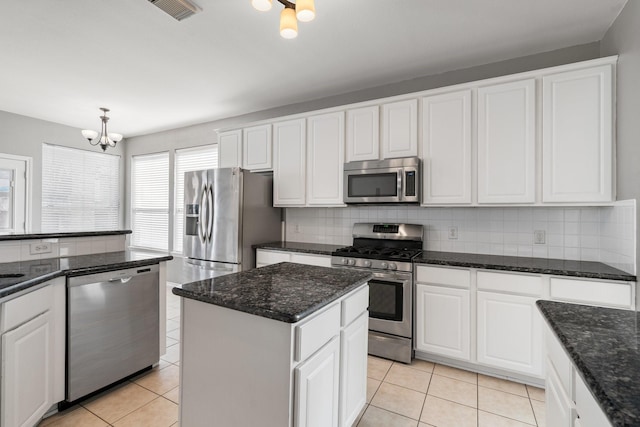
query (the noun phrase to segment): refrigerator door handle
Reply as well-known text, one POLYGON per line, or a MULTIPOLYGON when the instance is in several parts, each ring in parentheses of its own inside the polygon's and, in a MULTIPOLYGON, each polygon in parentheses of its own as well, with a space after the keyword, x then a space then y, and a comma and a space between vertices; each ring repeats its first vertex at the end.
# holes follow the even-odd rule
POLYGON ((205 209, 208 212, 206 205, 207 201, 206 196, 207 190, 207 186, 205 185, 200 198, 200 207, 198 221, 198 230, 201 243, 204 244, 206 243, 206 236, 207 238, 205 227, 205 209))
POLYGON ((213 187, 214 186, 210 185, 207 192, 207 195, 209 207, 209 213, 210 213, 207 230, 207 239, 210 244, 211 242, 213 231, 214 217, 215 213, 214 208, 213 187))

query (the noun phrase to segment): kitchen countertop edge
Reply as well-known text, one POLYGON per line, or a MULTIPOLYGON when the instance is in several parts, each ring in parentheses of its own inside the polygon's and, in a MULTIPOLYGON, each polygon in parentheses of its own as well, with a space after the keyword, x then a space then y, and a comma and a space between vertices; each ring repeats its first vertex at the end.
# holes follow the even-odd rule
POLYGON ((78 232, 43 233, 15 234, 0 235, 0 241, 31 240, 39 239, 60 238, 85 237, 98 236, 104 236, 131 234, 133 230, 112 230, 110 231, 100 231, 78 232))

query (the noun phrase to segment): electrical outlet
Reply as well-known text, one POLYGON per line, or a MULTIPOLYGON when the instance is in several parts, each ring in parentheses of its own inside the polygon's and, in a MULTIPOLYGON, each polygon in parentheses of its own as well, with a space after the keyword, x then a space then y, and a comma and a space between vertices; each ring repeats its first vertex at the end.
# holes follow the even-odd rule
POLYGON ((300 232, 300 225, 298 224, 294 224, 294 233, 299 234, 300 232))
POLYGON ((546 234, 545 230, 535 230, 534 233, 534 244, 545 244, 546 242, 546 234))
POLYGON ((35 254, 51 253, 51 244, 49 243, 34 243, 30 244, 30 254, 34 255, 35 254))
POLYGON ((448 228, 448 239, 453 240, 459 239, 458 238, 458 228, 454 226, 448 228))

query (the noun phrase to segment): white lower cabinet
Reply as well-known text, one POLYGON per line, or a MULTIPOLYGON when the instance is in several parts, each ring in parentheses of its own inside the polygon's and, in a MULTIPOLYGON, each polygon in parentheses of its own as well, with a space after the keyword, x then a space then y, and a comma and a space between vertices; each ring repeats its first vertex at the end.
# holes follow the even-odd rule
POLYGON ((416 350, 423 351, 464 360, 470 360, 470 291, 466 289, 456 289, 438 286, 419 284, 416 287, 416 329, 415 346, 416 350))
POLYGON ((368 326, 368 312, 364 311, 359 318, 341 331, 340 345, 341 351, 340 401, 340 427, 348 427, 352 426, 366 402, 367 370, 368 326))
POLYGON ((575 418, 575 408, 573 403, 567 395, 557 374, 556 373, 552 363, 547 363, 547 375, 545 391, 546 421, 546 425, 558 427, 571 427, 575 418))
POLYGON ((64 382, 65 362, 64 358, 65 332, 65 282, 63 277, 53 280, 45 287, 6 302, 0 306, 1 355, 2 359, 0 395, 0 427, 30 427, 36 425, 54 404, 64 399, 64 382))
POLYGON ((301 264, 314 265, 318 266, 331 267, 331 258, 329 255, 307 254, 307 253, 276 251, 261 249, 256 249, 256 267, 264 267, 264 266, 281 262, 289 262, 301 264))
POLYGON ((541 319, 535 306, 536 298, 498 293, 478 291, 477 296, 477 357, 479 363, 534 376, 542 376, 542 336, 541 319))
POLYGON ((300 427, 338 426, 338 419, 340 356, 340 341, 336 336, 314 355, 295 369, 296 406, 295 417, 295 426, 300 427))

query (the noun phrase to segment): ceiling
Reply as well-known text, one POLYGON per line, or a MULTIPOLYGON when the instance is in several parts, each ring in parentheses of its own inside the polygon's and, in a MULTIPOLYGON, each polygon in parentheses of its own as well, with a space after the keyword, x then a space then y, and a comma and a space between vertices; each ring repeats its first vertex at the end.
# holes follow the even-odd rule
POLYGON ((179 23, 146 0, 16 0, 3 2, 0 20, 0 110, 16 113, 81 128, 98 128, 99 106, 111 108, 110 130, 129 137, 248 113, 438 73, 600 40, 623 7, 627 0, 316 0, 316 20, 299 24, 299 38, 285 41, 278 33, 280 6, 275 0, 273 10, 261 13, 252 8, 249 0, 193 0, 203 11, 179 23))

